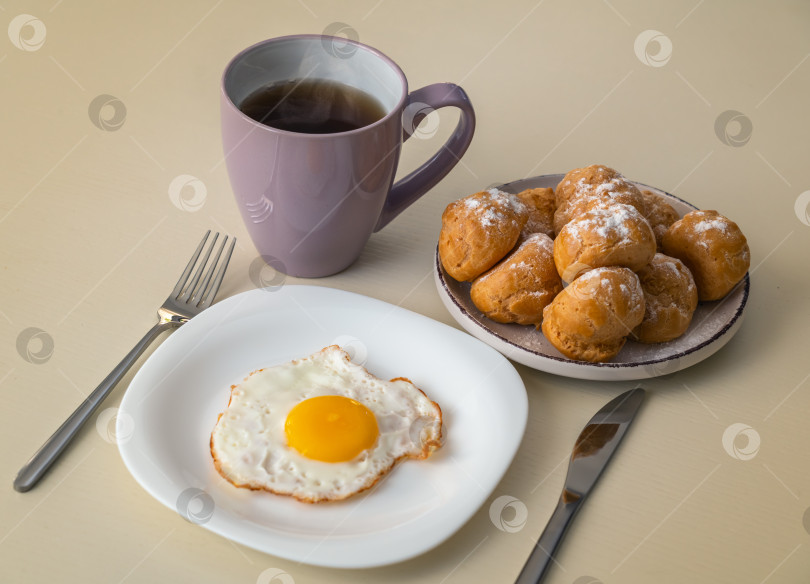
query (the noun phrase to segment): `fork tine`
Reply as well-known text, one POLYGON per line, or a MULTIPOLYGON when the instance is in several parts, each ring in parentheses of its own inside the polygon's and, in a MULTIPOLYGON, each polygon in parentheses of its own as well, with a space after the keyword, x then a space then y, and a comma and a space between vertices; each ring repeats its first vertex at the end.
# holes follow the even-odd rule
POLYGON ((194 295, 189 301, 193 304, 198 304, 201 299, 205 297, 206 291, 208 290, 211 279, 216 271, 217 264, 224 248, 229 238, 226 234, 213 259, 208 266, 208 269, 203 279, 202 283, 196 291, 194 295))
POLYGON ((217 294, 223 279, 231 257, 237 239, 234 236, 231 240, 231 244, 225 255, 219 270, 216 275, 210 289, 199 306, 202 309, 208 308, 211 304, 217 294))
POLYGON ((210 257, 212 251, 216 243, 220 233, 216 232, 202 259, 202 260, 198 262, 194 275, 191 282, 177 300, 182 302, 190 300, 194 295, 195 290, 197 290, 198 284, 201 277, 210 257))
POLYGON ((184 287, 193 268, 210 234, 210 229, 204 235, 194 254, 185 268, 171 294, 172 299, 177 297, 184 287))

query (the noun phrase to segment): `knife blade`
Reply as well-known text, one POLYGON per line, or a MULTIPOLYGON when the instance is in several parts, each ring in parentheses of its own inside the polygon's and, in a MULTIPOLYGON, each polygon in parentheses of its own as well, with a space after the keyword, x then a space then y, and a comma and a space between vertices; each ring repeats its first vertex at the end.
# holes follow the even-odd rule
POLYGON ((620 395, 609 402, 594 415, 579 435, 571 455, 563 490, 554 512, 517 579, 515 584, 535 584, 541 581, 551 564, 554 556, 572 520, 591 491, 612 457, 644 400, 646 392, 641 388, 635 388, 620 395))

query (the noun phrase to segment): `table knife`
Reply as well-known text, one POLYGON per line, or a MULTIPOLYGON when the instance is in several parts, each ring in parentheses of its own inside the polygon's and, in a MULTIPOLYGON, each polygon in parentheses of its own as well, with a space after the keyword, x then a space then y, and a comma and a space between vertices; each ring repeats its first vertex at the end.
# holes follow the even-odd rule
POLYGON ((572 520, 608 464, 644 400, 645 389, 637 388, 620 395, 601 408, 591 419, 579 435, 571 456, 563 490, 559 501, 546 527, 517 579, 515 584, 536 584, 542 580, 572 520))

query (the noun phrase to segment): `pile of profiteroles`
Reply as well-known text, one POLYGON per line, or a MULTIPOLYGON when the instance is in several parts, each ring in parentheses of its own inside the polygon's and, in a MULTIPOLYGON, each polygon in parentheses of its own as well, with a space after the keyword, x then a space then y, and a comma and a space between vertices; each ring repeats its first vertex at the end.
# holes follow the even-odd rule
POLYGON ((555 188, 535 188, 512 194, 495 189, 478 192, 448 204, 443 214, 438 249, 440 261, 447 274, 458 281, 471 281, 471 300, 486 317, 498 322, 537 326, 562 355, 575 360, 602 362, 614 358, 629 338, 642 343, 663 343, 685 334, 699 302, 722 300, 744 277, 751 263, 747 241, 737 224, 713 210, 697 210, 681 217, 665 198, 648 190, 642 190, 609 166, 593 165, 568 172, 555 188))

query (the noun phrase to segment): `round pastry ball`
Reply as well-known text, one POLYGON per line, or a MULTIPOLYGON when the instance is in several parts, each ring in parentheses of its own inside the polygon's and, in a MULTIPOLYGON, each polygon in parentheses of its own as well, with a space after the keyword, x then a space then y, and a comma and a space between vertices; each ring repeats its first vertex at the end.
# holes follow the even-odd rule
POLYGON ((640 212, 643 217, 647 211, 643 196, 636 186, 619 176, 601 184, 595 185, 588 184, 577 190, 564 202, 557 207, 553 218, 555 233, 559 234, 563 226, 573 219, 579 216, 593 206, 611 204, 616 203, 630 205, 640 212))
POLYGON ((602 362, 613 358, 624 345, 628 334, 643 321, 645 310, 645 302, 643 292, 638 276, 626 267, 604 267, 587 271, 569 285, 544 309, 542 331, 551 344, 568 358, 591 362, 602 362))
POLYGON ((622 175, 616 170, 606 166, 594 164, 586 167, 573 169, 566 174, 558 184, 555 190, 556 206, 561 206, 581 191, 586 191, 591 187, 611 182, 616 179, 621 179, 622 175))
POLYGON ((738 283, 742 280, 750 266, 750 251, 745 237, 736 223, 713 210, 701 210, 691 212, 671 225, 662 238, 662 248, 667 255, 680 259, 692 273, 697 287, 699 299, 704 302, 721 299, 738 283))
POLYGON ((449 204, 442 215, 442 224, 438 245, 439 257, 444 268, 450 276, 459 281, 465 281, 473 279, 491 267, 506 255, 515 245, 528 217, 526 206, 514 195, 491 189, 476 193, 449 204))
POLYGON ((553 219, 556 206, 554 189, 548 188, 536 188, 525 190, 515 195, 526 205, 529 215, 521 234, 522 239, 534 233, 543 233, 553 238, 555 234, 553 223, 553 219))
POLYGON ((596 205, 564 226, 554 241, 554 258, 557 269, 563 281, 571 282, 582 272, 593 268, 607 266, 624 266, 636 271, 648 264, 656 252, 655 238, 649 223, 633 206, 621 204, 596 205))
POLYGON ((644 343, 656 343, 670 341, 680 336, 688 329, 698 302, 698 293, 692 274, 680 260, 657 252, 649 264, 637 273, 643 290, 646 308, 643 321, 633 329, 632 338, 644 343))
POLYGON ((645 201, 646 211, 645 217, 652 227, 656 240, 658 250, 662 251, 662 241, 663 235, 672 224, 679 219, 679 214, 672 206, 668 204, 664 198, 659 195, 648 190, 643 190, 641 193, 645 201))
POLYGON ((490 319, 503 323, 533 324, 537 326, 541 323, 544 309, 562 289, 562 283, 554 265, 553 254, 553 243, 550 237, 542 233, 530 234, 517 249, 494 267, 473 281, 470 291, 471 298, 476 307, 490 319))

